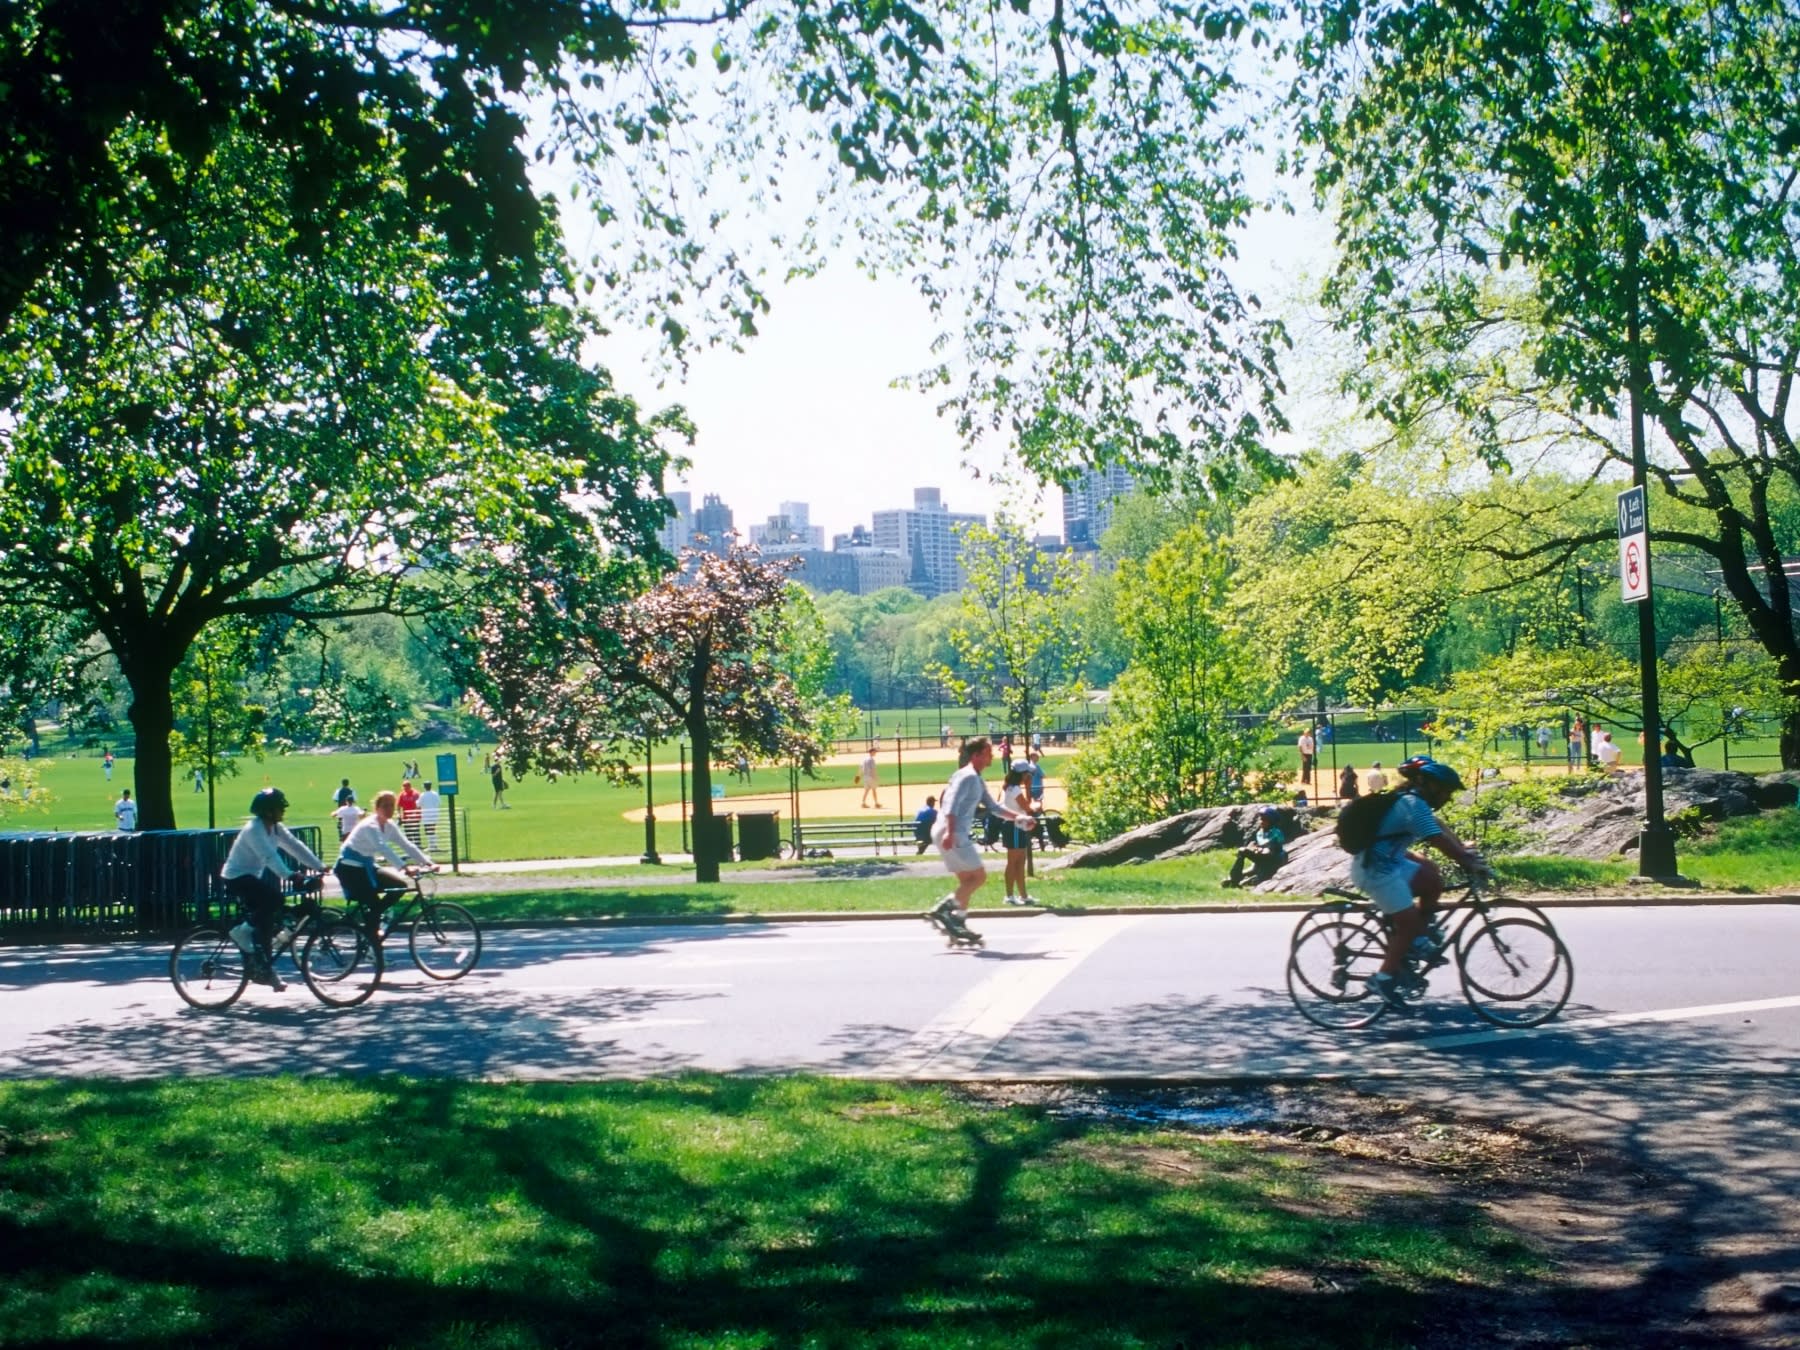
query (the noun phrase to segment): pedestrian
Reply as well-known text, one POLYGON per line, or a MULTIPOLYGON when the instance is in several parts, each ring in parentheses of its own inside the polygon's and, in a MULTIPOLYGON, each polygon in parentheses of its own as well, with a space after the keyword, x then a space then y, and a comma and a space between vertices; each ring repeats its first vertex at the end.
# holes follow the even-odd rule
POLYGON ((1041 812, 1043 807, 1045 777, 1041 764, 1042 750, 1034 749, 1028 753, 1023 765, 1028 776, 1028 786, 1032 809, 1041 812))
POLYGON ((121 798, 112 806, 117 826, 120 830, 129 832, 137 830, 138 814, 138 805, 132 798, 131 789, 122 789, 121 798))
POLYGON ((1358 777, 1353 765, 1346 764, 1339 773, 1338 794, 1342 801, 1348 801, 1357 798, 1360 794, 1358 777))
POLYGON ((1585 740, 1585 729, 1581 718, 1577 717, 1570 722, 1567 737, 1567 767, 1574 770, 1583 763, 1585 740))
POLYGON ((340 807, 349 801, 354 801, 355 794, 351 787, 350 781, 347 777, 341 779, 340 787, 334 795, 334 805, 340 807))
POLYGON ((873 746, 869 746, 860 765, 858 780, 862 787, 861 808, 868 808, 872 796, 874 809, 882 809, 879 798, 878 765, 873 746))
POLYGON ((1029 766, 1027 761, 1018 761, 1004 778, 1001 807, 1012 816, 1012 821, 1002 821, 1001 832, 1006 852, 1004 879, 1006 891, 1005 902, 1011 905, 1029 905, 1033 903, 1028 893, 1028 861, 1035 821, 1029 796, 1029 766), (1029 824, 1017 823, 1022 819, 1030 820, 1029 824))
POLYGON ((205 781, 204 770, 197 766, 193 771, 193 793, 198 794, 204 792, 205 788, 205 781))
POLYGON ((1316 741, 1310 727, 1302 730, 1296 743, 1300 758, 1300 777, 1309 782, 1312 777, 1316 751, 1316 741))
POLYGON ((928 796, 923 807, 915 814, 914 835, 917 845, 916 855, 922 855, 931 841, 931 832, 938 816, 936 796, 928 796))
POLYGON ((102 762, 104 778, 107 783, 111 781, 115 760, 112 752, 109 748, 104 751, 102 762))
POLYGON ((494 792, 492 804, 496 809, 510 809, 504 795, 508 786, 503 770, 503 761, 497 754, 491 760, 490 779, 494 792))
POLYGON ((419 803, 419 793, 410 778, 403 780, 402 788, 397 797, 402 832, 415 844, 419 843, 421 837, 419 803))
POLYGON ((956 879, 956 888, 927 911, 925 916, 952 936, 967 938, 977 936, 967 926, 966 917, 971 897, 986 881, 986 868, 981 854, 971 832, 978 806, 1003 816, 1006 810, 991 797, 981 775, 993 762, 994 750, 990 739, 978 736, 964 743, 959 752, 960 767, 952 774, 939 801, 939 814, 931 835, 946 868, 956 879))
POLYGON ((948 748, 950 742, 951 730, 948 725, 942 725, 940 731, 940 748, 948 748))
POLYGON ((1535 732, 1535 740, 1540 758, 1547 759, 1552 736, 1551 728, 1546 724, 1539 723, 1535 732))
POLYGON ((426 780, 418 797, 418 810, 425 851, 435 853, 437 828, 441 817, 442 797, 434 788, 432 782, 426 780))
POLYGON ((1003 766, 1009 771, 1013 762, 1013 747, 1010 732, 1002 740, 999 750, 999 757, 1003 766))
POLYGON ((1388 781, 1379 760, 1374 760, 1371 766, 1371 770, 1367 776, 1366 783, 1367 791, 1371 794, 1382 791, 1386 788, 1388 781))
POLYGON ((360 820, 362 812, 352 791, 330 814, 336 823, 339 841, 346 839, 360 820))

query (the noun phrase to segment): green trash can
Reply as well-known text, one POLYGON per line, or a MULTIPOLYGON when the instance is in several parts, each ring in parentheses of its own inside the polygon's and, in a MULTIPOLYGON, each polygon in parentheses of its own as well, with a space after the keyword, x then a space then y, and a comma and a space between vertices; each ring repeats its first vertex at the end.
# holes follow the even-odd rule
MULTIPOLYGON (((731 861, 733 854, 733 817, 731 813, 714 813, 706 824, 708 828, 704 832, 707 853, 721 863, 731 861)), ((702 822, 696 818, 694 822, 697 851, 702 839, 702 822)))
POLYGON ((778 811, 747 811, 737 813, 737 838, 739 860, 752 861, 777 857, 780 840, 778 811))

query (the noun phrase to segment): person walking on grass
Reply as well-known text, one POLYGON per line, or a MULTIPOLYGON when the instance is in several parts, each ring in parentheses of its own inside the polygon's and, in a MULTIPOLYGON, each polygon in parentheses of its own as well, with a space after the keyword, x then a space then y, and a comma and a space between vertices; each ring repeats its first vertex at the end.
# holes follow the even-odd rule
POLYGON ((114 805, 113 810, 118 828, 122 831, 136 831, 138 816, 138 805, 132 798, 131 789, 123 789, 121 797, 114 805))
MULTIPOLYGON (((926 912, 926 917, 955 937, 973 937, 965 919, 972 896, 986 881, 985 863, 971 831, 978 806, 1003 819, 1017 818, 992 797, 981 776, 994 760, 992 741, 980 736, 964 743, 959 753, 960 768, 951 776, 940 799, 938 817, 931 834, 946 869, 955 877, 957 887, 926 912)), ((1029 815, 1019 823, 1030 824, 1029 815)))
POLYGON ((495 755, 491 760, 490 776, 493 789, 493 807, 500 809, 511 809, 504 798, 508 786, 503 770, 503 765, 499 756, 495 755))

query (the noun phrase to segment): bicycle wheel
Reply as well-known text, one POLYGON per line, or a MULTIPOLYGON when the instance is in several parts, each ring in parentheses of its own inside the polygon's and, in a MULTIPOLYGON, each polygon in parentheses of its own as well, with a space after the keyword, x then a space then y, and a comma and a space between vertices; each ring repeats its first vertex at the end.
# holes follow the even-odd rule
POLYGON ((202 927, 187 934, 175 946, 169 961, 170 978, 178 994, 191 1006, 204 1010, 221 1010, 230 1006, 240 997, 250 979, 247 958, 222 928, 202 927))
POLYGON ((1332 1030, 1347 1030, 1371 1025, 1388 1010, 1383 1000, 1370 990, 1367 980, 1379 970, 1384 943, 1379 923, 1372 917, 1345 906, 1345 912, 1313 921, 1317 910, 1303 918, 1287 964, 1286 978, 1290 997, 1298 1011, 1311 1023, 1332 1030))
POLYGON ((300 955, 300 969, 307 985, 322 1002, 335 1007, 355 1006, 368 999, 379 983, 384 968, 379 944, 372 942, 366 931, 349 920, 338 920, 318 928, 308 939, 300 955))
POLYGON ((1477 925, 1459 952, 1461 983, 1468 1002, 1482 1018, 1499 1026, 1526 1027, 1538 1025, 1559 1013, 1571 994, 1573 978, 1572 958, 1552 927, 1524 918, 1512 917, 1477 925))
POLYGON ((430 978, 447 981, 460 978, 476 965, 482 950, 482 934, 474 918, 463 906, 448 902, 437 902, 426 905, 411 927, 409 941, 410 954, 415 965, 430 978))
POLYGON ((1317 926, 1342 922, 1347 916, 1366 915, 1368 911, 1365 904, 1345 901, 1328 901, 1305 912, 1297 923, 1290 941, 1290 954, 1295 951, 1311 929, 1317 926))
POLYGON ((1523 920, 1554 931, 1554 924, 1542 908, 1530 902, 1504 897, 1485 898, 1479 911, 1472 907, 1459 906, 1451 912, 1452 919, 1459 914, 1468 916, 1454 931, 1456 952, 1459 959, 1471 940, 1484 926, 1483 911, 1489 923, 1510 919, 1523 920))

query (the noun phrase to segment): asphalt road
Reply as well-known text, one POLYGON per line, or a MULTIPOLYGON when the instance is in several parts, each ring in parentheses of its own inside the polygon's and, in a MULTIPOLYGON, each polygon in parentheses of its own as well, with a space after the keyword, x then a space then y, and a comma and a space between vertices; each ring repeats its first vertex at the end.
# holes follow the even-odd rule
POLYGON ((1533 1031, 1496 1030, 1479 1021, 1445 973, 1418 1015, 1350 1034, 1319 1031, 1292 1011, 1282 978, 1292 913, 981 918, 987 949, 955 952, 919 920, 497 930, 490 933, 482 964, 460 984, 434 984, 411 969, 402 943, 391 944, 389 979, 366 1006, 343 1012, 322 1007, 298 981, 283 995, 254 986, 226 1013, 198 1013, 179 1001, 166 977, 167 943, 0 948, 0 1078, 394 1073, 503 1079, 598 1079, 703 1070, 957 1079, 1340 1080, 1362 1088, 1602 1143, 1664 1178, 1686 1235, 1677 1251, 1643 1253, 1632 1269, 1646 1290, 1678 1283, 1695 1318, 1766 1304, 1767 1344, 1800 1343, 1800 1108, 1793 1090, 1800 1059, 1800 905, 1563 909, 1554 914, 1577 968, 1574 995, 1561 1018, 1533 1031))

